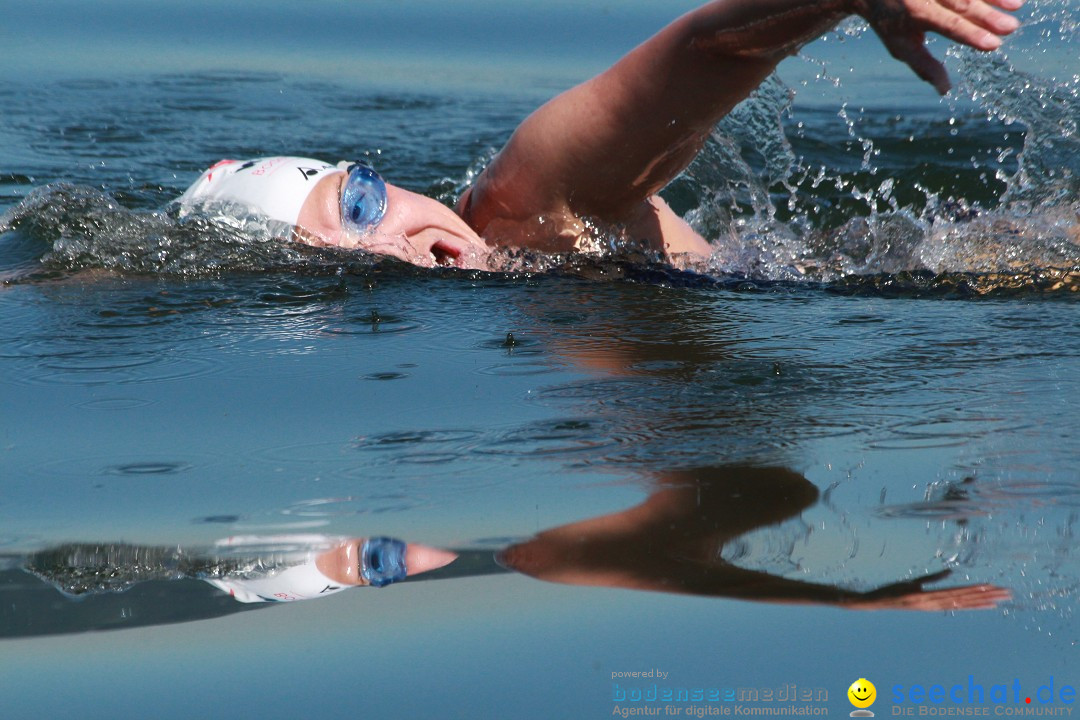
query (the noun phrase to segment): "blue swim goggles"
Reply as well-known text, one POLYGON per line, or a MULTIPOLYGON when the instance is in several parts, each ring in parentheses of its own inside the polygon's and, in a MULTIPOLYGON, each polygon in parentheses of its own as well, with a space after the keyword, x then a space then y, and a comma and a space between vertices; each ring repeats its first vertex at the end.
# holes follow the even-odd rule
POLYGON ((375 170, 366 164, 357 162, 347 168, 348 177, 345 183, 341 199, 341 215, 343 224, 350 229, 362 232, 368 232, 378 226, 385 214, 387 206, 387 194, 385 182, 375 170))
POLYGON ((407 546, 404 542, 392 538, 380 537, 374 537, 364 541, 360 550, 358 568, 360 576, 372 587, 382 587, 404 579, 407 575, 407 569, 405 559, 407 546))

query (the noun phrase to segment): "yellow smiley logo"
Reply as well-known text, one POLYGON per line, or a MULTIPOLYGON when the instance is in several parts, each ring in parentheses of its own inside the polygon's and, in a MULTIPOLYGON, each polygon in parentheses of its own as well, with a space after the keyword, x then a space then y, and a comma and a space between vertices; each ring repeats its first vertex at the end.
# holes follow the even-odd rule
POLYGON ((850 686, 847 693, 849 700, 854 707, 862 709, 870 707, 876 701, 876 689, 874 685, 864 678, 860 678, 850 686))

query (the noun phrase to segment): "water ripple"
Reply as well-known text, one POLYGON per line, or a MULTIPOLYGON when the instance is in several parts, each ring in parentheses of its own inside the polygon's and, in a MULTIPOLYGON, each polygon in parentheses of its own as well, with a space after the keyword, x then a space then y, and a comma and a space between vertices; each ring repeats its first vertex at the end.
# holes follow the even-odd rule
POLYGON ((348 335, 391 334, 411 332, 425 329, 428 325, 393 314, 386 314, 373 310, 366 313, 350 314, 345 318, 332 324, 325 325, 321 328, 321 332, 332 335, 348 335))
POLYGON ((199 468, 208 467, 220 462, 220 458, 211 454, 198 454, 184 451, 183 458, 130 457, 119 462, 116 456, 70 458, 43 462, 30 468, 33 472, 48 476, 74 477, 78 478, 108 476, 139 477, 151 477, 187 474, 199 468))
POLYGON ((400 495, 379 496, 379 495, 361 497, 336 497, 309 499, 296 502, 280 511, 281 515, 305 518, 324 519, 362 515, 407 512, 424 506, 417 498, 400 495))
POLYGON ((73 407, 89 410, 116 411, 131 410, 153 405, 155 401, 137 398, 111 397, 113 398, 100 398, 74 403, 73 407))
POLYGON ((391 451, 399 452, 404 448, 410 449, 424 447, 449 445, 467 447, 483 436, 480 431, 464 429, 445 429, 438 430, 399 431, 357 438, 353 441, 352 448, 364 452, 376 451, 381 452, 391 451))
POLYGON ((610 429, 592 419, 565 419, 538 423, 502 432, 491 433, 484 442, 473 451, 482 455, 510 455, 519 457, 540 456, 557 457, 592 452, 618 445, 622 439, 610 433, 610 429))
POLYGON ((33 359, 33 363, 27 364, 24 371, 9 379, 19 384, 44 384, 98 386, 159 383, 203 377, 222 372, 225 366, 221 361, 198 357, 187 357, 150 348, 139 351, 118 349, 105 353, 65 349, 50 349, 46 346, 25 348, 23 357, 33 359))

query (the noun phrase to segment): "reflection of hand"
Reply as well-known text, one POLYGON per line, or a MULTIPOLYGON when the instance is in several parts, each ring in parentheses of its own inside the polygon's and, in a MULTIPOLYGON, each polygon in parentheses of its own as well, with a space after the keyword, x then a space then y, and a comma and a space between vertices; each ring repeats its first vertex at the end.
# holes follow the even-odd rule
POLYGON ((1011 11, 1019 9, 1025 0, 852 0, 855 10, 868 21, 893 56, 909 65, 917 75, 931 84, 943 95, 950 89, 950 82, 944 66, 928 52, 924 44, 926 31, 936 32, 954 41, 981 50, 990 51, 1000 47, 1003 37, 1019 27, 1019 21, 1012 16, 995 8, 1011 11))
POLYGON ((891 584, 866 593, 862 598, 846 603, 845 606, 852 609, 873 610, 885 609, 926 611, 949 610, 991 609, 1012 597, 1007 589, 988 584, 971 585, 935 590, 924 590, 923 585, 943 579, 950 574, 949 569, 913 580, 891 584))

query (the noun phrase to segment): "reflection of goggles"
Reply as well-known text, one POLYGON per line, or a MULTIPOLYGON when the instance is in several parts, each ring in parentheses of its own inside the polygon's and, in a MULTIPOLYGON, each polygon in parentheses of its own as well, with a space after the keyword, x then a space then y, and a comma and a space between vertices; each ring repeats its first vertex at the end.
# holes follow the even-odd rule
POLYGON ((381 587, 404 579, 407 574, 405 559, 406 544, 399 540, 383 537, 378 537, 365 540, 361 547, 359 555, 359 574, 370 586, 381 587))
POLYGON ((347 228, 366 233, 378 226, 386 212, 387 201, 386 183, 374 169, 364 163, 354 163, 347 168, 348 176, 341 198, 341 210, 342 222, 347 228))

